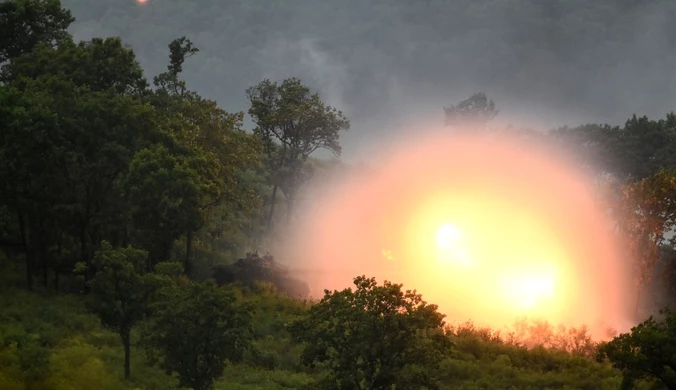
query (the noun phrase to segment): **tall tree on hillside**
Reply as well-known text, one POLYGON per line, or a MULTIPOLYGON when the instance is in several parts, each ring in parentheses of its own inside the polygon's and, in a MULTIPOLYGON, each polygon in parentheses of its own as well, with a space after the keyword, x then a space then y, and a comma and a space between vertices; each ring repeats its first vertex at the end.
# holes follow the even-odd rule
MULTIPOLYGON (((206 221, 225 205, 232 205, 239 209, 254 209, 258 206, 257 198, 243 183, 239 176, 242 171, 259 164, 260 144, 256 138, 242 130, 243 112, 229 113, 218 107, 215 101, 205 99, 187 88, 186 83, 179 77, 186 59, 198 52, 189 39, 182 37, 173 41, 169 45, 170 53, 167 71, 153 78, 156 89, 150 98, 173 140, 173 152, 184 155, 192 161, 191 166, 199 178, 195 202, 201 220, 206 221)), ((203 224, 186 225, 185 235, 186 243, 184 265, 186 272, 191 273, 193 235, 203 224)))
POLYGON ((445 126, 467 126, 482 127, 497 116, 499 112, 496 108, 493 100, 489 100, 485 93, 476 93, 455 105, 444 107, 445 121, 445 126))
POLYGON ((170 55, 169 56, 170 60, 167 72, 162 73, 154 77, 153 81, 160 94, 173 95, 181 97, 190 96, 195 96, 196 94, 188 89, 185 82, 179 78, 183 70, 183 65, 186 59, 200 51, 198 48, 194 47, 192 42, 184 36, 174 40, 169 44, 170 55))
POLYGON ((166 299, 158 305, 157 316, 145 338, 150 353, 159 352, 161 366, 169 372, 174 372, 178 375, 180 386, 200 390, 212 389, 214 380, 222 375, 226 362, 237 362, 241 360, 246 349, 251 345, 251 322, 252 314, 250 308, 237 302, 233 292, 219 287, 211 282, 193 283, 182 289, 174 289, 173 294, 167 294, 166 299))
MULTIPOLYGON (((115 250, 109 243, 104 241, 96 255, 92 264, 97 270, 95 278, 89 282, 92 288, 93 298, 92 310, 97 313, 104 327, 114 330, 120 336, 124 351, 124 373, 125 379, 129 379, 130 375, 131 343, 131 330, 139 321, 145 317, 151 297, 163 284, 162 278, 158 275, 147 273, 145 266, 146 252, 129 247, 115 250)), ((87 265, 80 263, 78 269, 83 270, 87 265)))
POLYGON ((0 64, 29 52, 39 44, 58 45, 64 42, 68 42, 71 38, 67 31, 70 24, 75 20, 69 10, 62 8, 60 0, 7 0, 0 3, 0 64))
POLYGON ((350 123, 340 111, 323 103, 317 93, 313 93, 296 78, 288 78, 279 83, 265 79, 257 85, 248 89, 247 94, 251 104, 249 112, 257 127, 253 131, 262 139, 266 158, 266 163, 271 176, 272 192, 267 224, 271 226, 275 208, 277 190, 281 189, 287 199, 287 218, 291 217, 299 188, 308 178, 308 168, 305 163, 311 154, 319 149, 327 149, 335 155, 340 155, 339 132, 350 129, 350 123))

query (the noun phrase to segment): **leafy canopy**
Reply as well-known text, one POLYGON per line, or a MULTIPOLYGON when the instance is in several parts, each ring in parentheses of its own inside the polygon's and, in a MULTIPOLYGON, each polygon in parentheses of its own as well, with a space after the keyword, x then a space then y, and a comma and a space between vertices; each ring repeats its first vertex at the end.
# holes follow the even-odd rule
POLYGON ((379 286, 375 279, 361 276, 354 279, 355 291, 350 288, 341 291, 325 292, 324 298, 311 308, 307 316, 293 324, 291 329, 296 340, 305 343, 302 360, 305 365, 326 364, 329 374, 321 384, 327 388, 346 389, 392 389, 396 387, 416 388, 423 386, 434 388, 435 384, 427 375, 428 369, 435 366, 451 345, 443 330, 445 316, 437 311, 437 306, 426 303, 416 291, 402 290, 402 285, 386 281, 379 286))
POLYGON ((55 45, 70 41, 71 37, 67 30, 70 24, 75 21, 70 11, 61 7, 61 2, 57 0, 13 0, 0 2, 0 64, 29 52, 40 43, 55 45))
MULTIPOLYGON (((164 280, 161 276, 145 272, 146 266, 147 252, 130 247, 124 248, 113 248, 109 243, 104 241, 94 257, 92 264, 96 269, 96 277, 88 283, 92 286, 92 295, 94 299, 92 309, 99 317, 103 326, 115 331, 121 338, 125 352, 125 378, 130 378, 130 340, 132 328, 145 317, 153 294, 162 286, 164 280)), ((79 263, 78 268, 83 269, 87 264, 79 263)))
POLYGON ((625 333, 618 336, 611 341, 600 347, 599 358, 608 358, 616 368, 622 370, 624 378, 622 385, 623 390, 632 388, 637 381, 652 378, 659 380, 667 389, 676 389, 676 315, 668 311, 662 311, 663 319, 658 321, 652 316, 647 320, 632 328, 630 333, 625 333))
POLYGON ((161 366, 169 372, 174 372, 178 375, 181 386, 201 390, 211 389, 215 379, 222 375, 226 362, 239 362, 243 357, 244 352, 248 349, 251 341, 251 308, 238 304, 234 292, 217 287, 213 282, 190 283, 187 287, 173 289, 172 293, 166 294, 166 300, 160 304, 156 317, 146 337, 146 342, 151 351, 159 352, 161 366))
POLYGON ((339 133, 350 129, 350 123, 340 111, 323 103, 317 93, 313 93, 296 78, 288 78, 279 83, 265 79, 257 85, 248 89, 246 93, 251 105, 249 112, 256 126, 254 133, 262 140, 266 167, 270 173, 271 183, 274 187, 271 202, 273 206, 268 217, 268 225, 270 225, 274 211, 276 188, 281 188, 287 198, 287 219, 291 216, 297 193, 301 185, 311 177, 312 171, 306 162, 312 153, 319 149, 325 149, 338 156, 341 152, 339 133))

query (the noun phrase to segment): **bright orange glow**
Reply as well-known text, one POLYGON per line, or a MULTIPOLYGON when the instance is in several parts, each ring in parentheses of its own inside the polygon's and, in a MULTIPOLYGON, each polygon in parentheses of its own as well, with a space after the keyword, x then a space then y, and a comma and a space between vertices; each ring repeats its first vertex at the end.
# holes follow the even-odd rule
POLYGON ((526 270, 512 275, 505 275, 502 281, 505 289, 505 296, 509 298, 517 309, 526 310, 532 310, 538 304, 546 303, 551 304, 556 292, 556 276, 554 272, 546 273, 530 272, 526 270))
POLYGON ((439 260, 447 262, 454 262, 465 265, 470 265, 472 262, 471 258, 467 250, 463 234, 457 227, 449 223, 443 223, 438 229, 435 236, 437 248, 438 248, 437 255, 439 260))
POLYGON ((387 250, 382 250, 382 254, 384 258, 391 261, 394 260, 391 251, 387 250))
POLYGON ((631 324, 626 321, 626 294, 632 290, 627 284, 626 263, 619 251, 605 215, 597 206, 592 181, 562 157, 530 144, 505 138, 493 139, 436 135, 403 144, 379 160, 373 172, 359 172, 337 181, 324 192, 328 194, 304 206, 304 213, 286 247, 272 249, 283 258, 292 259, 291 267, 305 272, 313 291, 350 287, 353 276, 366 275, 402 283, 406 288, 417 289, 429 303, 437 303, 449 322, 472 320, 480 324, 496 327, 512 325, 517 318, 528 316, 568 326, 586 325, 600 335, 608 325, 623 330, 631 324))
POLYGON ((439 227, 436 236, 436 241, 439 249, 444 250, 449 250, 453 248, 456 243, 462 236, 462 232, 453 225, 446 223, 439 227))
POLYGON ((137 0, 138 3, 143 4, 147 3, 148 0, 137 0))

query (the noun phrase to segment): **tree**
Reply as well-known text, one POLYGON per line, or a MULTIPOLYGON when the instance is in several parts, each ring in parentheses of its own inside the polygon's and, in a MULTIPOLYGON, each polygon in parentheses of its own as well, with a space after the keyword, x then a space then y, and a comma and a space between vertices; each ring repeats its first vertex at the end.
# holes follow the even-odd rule
POLYGON ((622 385, 622 389, 631 389, 637 381, 648 379, 656 379, 669 389, 676 389, 676 316, 668 311, 662 311, 663 319, 659 321, 652 317, 632 328, 630 333, 625 333, 618 336, 611 341, 601 346, 599 350, 599 359, 608 358, 615 368, 622 370, 624 379, 622 385))
MULTIPOLYGON (((92 266, 96 268, 96 277, 90 281, 94 300, 92 307, 99 317, 103 326, 117 332, 121 339, 124 349, 124 374, 126 380, 130 378, 130 360, 131 330, 138 322, 144 318, 152 295, 160 286, 161 279, 154 275, 145 272, 145 266, 146 252, 130 247, 115 249, 107 242, 103 242, 100 249, 95 255, 92 266)), ((78 270, 83 270, 86 264, 80 262, 78 270)))
POLYGON ((67 29, 74 20, 70 11, 62 8, 60 0, 8 0, 0 3, 0 64, 29 52, 40 43, 51 45, 58 45, 71 39, 67 29))
POLYGON ((153 78, 154 84, 158 89, 158 92, 170 95, 175 95, 182 97, 189 95, 196 95, 195 93, 188 90, 185 82, 178 78, 183 69, 183 64, 187 58, 197 53, 199 49, 193 46, 192 42, 184 36, 174 40, 169 44, 170 54, 170 62, 168 66, 168 71, 153 78))
POLYGON ((546 133, 548 140, 553 140, 555 145, 560 148, 572 152, 579 165, 587 167, 592 167, 596 169, 598 173, 609 173, 615 175, 620 178, 627 176, 621 172, 621 167, 617 163, 616 148, 619 138, 620 132, 620 128, 616 126, 592 124, 586 124, 581 126, 571 127, 562 127, 551 130, 546 133))
POLYGON ((32 274, 36 264, 42 264, 45 282, 48 259, 55 257, 49 248, 62 248, 65 242, 75 241, 79 244, 78 253, 82 262, 89 262, 98 244, 107 233, 119 238, 108 237, 114 242, 124 236, 124 211, 118 187, 132 157, 155 126, 153 109, 140 99, 146 84, 142 71, 131 50, 124 48, 120 40, 115 39, 97 39, 79 44, 65 43, 56 48, 40 45, 31 52, 14 59, 6 68, 9 78, 2 91, 0 146, 3 195, 6 203, 17 215, 17 223, 27 258, 27 276, 32 274))
POLYGON ((291 330, 296 340, 306 344, 301 358, 304 364, 311 366, 317 363, 326 363, 330 374, 322 383, 322 388, 351 389, 380 389, 436 387, 426 373, 430 367, 434 367, 450 346, 449 338, 443 333, 444 315, 439 313, 436 305, 427 304, 416 291, 402 290, 402 285, 386 282, 378 286, 375 279, 362 276, 354 279, 355 290, 349 289, 331 292, 326 289, 324 298, 311 308, 307 316, 293 324, 291 330))
MULTIPOLYGON (((215 219, 221 206, 232 205, 240 209, 253 209, 258 207, 258 199, 243 183, 239 176, 242 171, 260 164, 259 157, 261 147, 257 138, 242 130, 243 112, 229 113, 218 107, 215 101, 205 99, 187 88, 186 83, 179 79, 186 59, 198 52, 189 39, 182 37, 169 43, 170 61, 166 71, 154 78, 155 90, 151 100, 165 122, 173 141, 175 152, 196 157, 201 163, 192 165, 201 180, 197 197, 198 210, 205 221, 210 217, 215 219)), ((186 245, 184 265, 187 272, 191 273, 193 235, 199 226, 191 226, 185 231, 186 245)))
POLYGON ((493 100, 488 100, 486 93, 475 93, 467 99, 460 102, 456 105, 452 105, 448 107, 444 107, 445 117, 445 126, 466 126, 479 127, 483 128, 486 124, 497 116, 499 112, 496 108, 493 100))
POLYGON ((618 218, 618 230, 626 239, 627 245, 634 262, 634 272, 636 283, 636 299, 635 310, 637 315, 640 305, 641 295, 645 286, 650 280, 655 264, 660 260, 662 247, 666 241, 665 234, 671 230, 676 224, 676 169, 663 169, 656 174, 639 181, 631 181, 622 188, 622 195, 617 204, 615 212, 618 218))
POLYGON ((185 231, 198 229, 202 222, 198 207, 198 197, 200 182, 200 177, 190 165, 195 161, 183 156, 171 154, 167 148, 161 145, 156 145, 150 148, 139 151, 132 161, 125 183, 127 199, 132 208, 131 216, 141 242, 148 251, 148 269, 152 269, 155 264, 169 260, 171 247, 175 240, 185 231))
POLYGON ((291 217, 297 193, 300 187, 308 178, 308 168, 305 163, 311 154, 319 149, 326 149, 338 156, 342 150, 339 141, 339 131, 347 131, 350 127, 350 122, 343 116, 342 112, 324 104, 317 93, 313 93, 296 78, 288 78, 279 84, 266 79, 246 91, 251 104, 249 112, 256 126, 254 133, 258 135, 262 141, 266 160, 265 162, 271 176, 272 192, 267 224, 271 226, 275 208, 277 189, 282 189, 287 199, 287 218, 291 217))
POLYGON ((571 128, 565 127, 548 132, 554 138, 576 148, 577 158, 585 160, 598 169, 611 174, 623 182, 631 178, 640 180, 657 173, 661 168, 676 166, 676 114, 668 113, 665 119, 651 120, 644 116, 638 118, 635 114, 625 122, 624 126, 616 126, 592 124, 588 124, 571 128))
POLYGON ((638 179, 643 179, 655 174, 662 168, 676 166, 676 159, 674 155, 676 148, 676 114, 672 113, 667 114, 666 119, 650 120, 646 116, 640 117, 633 115, 625 124, 613 145, 615 159, 614 164, 618 171, 618 175, 622 178, 632 177, 638 179))
POLYGON ((37 249, 46 249, 48 228, 47 224, 55 219, 55 205, 59 203, 59 192, 45 191, 45 187, 54 190, 63 189, 59 176, 53 176, 52 165, 44 164, 43 158, 55 156, 55 140, 58 128, 58 118, 52 107, 53 99, 48 92, 41 88, 20 89, 13 86, 2 86, 0 91, 0 192, 4 205, 16 216, 14 230, 19 239, 26 261, 26 281, 28 289, 32 289, 35 270, 39 260, 46 264, 46 253, 37 249))
POLYGON ((117 95, 131 95, 136 97, 141 96, 147 92, 148 83, 132 49, 126 47, 120 38, 94 38, 90 41, 84 41, 76 44, 72 41, 64 41, 56 48, 46 44, 39 44, 31 52, 16 58, 5 67, 4 71, 6 79, 18 81, 19 76, 26 78, 33 79, 52 77, 62 77, 80 87, 85 87, 91 92, 105 92, 117 95))
POLYGON ((213 282, 192 283, 183 289, 176 290, 161 306, 156 319, 146 337, 146 342, 151 351, 157 351, 161 357, 161 366, 169 372, 174 372, 178 374, 181 387, 187 387, 197 390, 207 390, 213 388, 213 381, 223 373, 225 363, 240 361, 251 340, 251 310, 247 307, 238 305, 234 292, 217 287, 213 282))

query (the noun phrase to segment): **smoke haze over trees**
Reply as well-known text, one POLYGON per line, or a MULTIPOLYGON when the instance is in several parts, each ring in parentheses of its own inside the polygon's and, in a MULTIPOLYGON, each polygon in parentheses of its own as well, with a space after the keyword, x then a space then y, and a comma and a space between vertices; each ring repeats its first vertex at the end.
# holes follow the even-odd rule
POLYGON ((297 0, 283 2, 150 0, 143 5, 132 1, 102 0, 95 3, 83 0, 67 0, 63 3, 77 19, 70 29, 76 39, 88 39, 92 36, 121 36, 134 50, 149 75, 163 71, 166 42, 184 34, 202 50, 202 59, 185 64, 185 79, 192 88, 232 110, 247 111, 247 101, 240 92, 266 78, 277 80, 297 76, 319 92, 328 104, 343 110, 353 123, 353 131, 345 135, 345 157, 367 157, 359 143, 371 141, 405 121, 415 120, 421 115, 440 117, 438 102, 455 103, 480 90, 488 94, 502 108, 501 118, 533 121, 544 127, 590 122, 621 124, 629 114, 660 116, 672 109, 676 96, 676 28, 671 22, 676 14, 676 4, 668 0, 533 1, 525 0, 402 1, 368 0, 325 1, 297 0))

